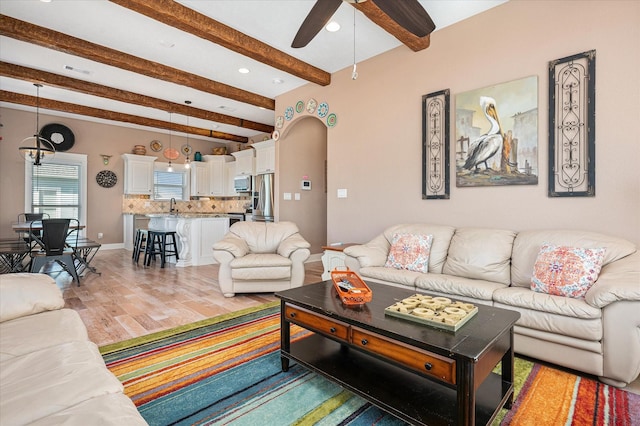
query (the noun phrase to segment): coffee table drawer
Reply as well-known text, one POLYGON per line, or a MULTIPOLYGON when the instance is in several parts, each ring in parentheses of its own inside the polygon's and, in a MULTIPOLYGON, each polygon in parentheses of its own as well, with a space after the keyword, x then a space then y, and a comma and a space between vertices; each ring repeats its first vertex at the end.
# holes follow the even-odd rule
POLYGON ((348 325, 320 315, 311 312, 300 308, 291 306, 287 304, 285 307, 285 314, 288 321, 293 322, 303 327, 329 335, 335 336, 337 338, 347 341, 349 328, 348 325))
POLYGON ((409 368, 419 372, 436 378, 451 384, 455 384, 456 380, 455 376, 456 364, 454 360, 395 341, 386 338, 352 326, 352 341, 355 346, 399 363, 409 368))

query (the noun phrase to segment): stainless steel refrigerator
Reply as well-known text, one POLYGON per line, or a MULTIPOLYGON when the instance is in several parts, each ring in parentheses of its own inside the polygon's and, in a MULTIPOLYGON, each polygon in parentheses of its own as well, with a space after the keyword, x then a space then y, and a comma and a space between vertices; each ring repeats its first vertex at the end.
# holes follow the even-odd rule
POLYGON ((274 174, 270 174, 261 174, 255 176, 254 189, 253 212, 252 221, 261 221, 274 222, 274 174))

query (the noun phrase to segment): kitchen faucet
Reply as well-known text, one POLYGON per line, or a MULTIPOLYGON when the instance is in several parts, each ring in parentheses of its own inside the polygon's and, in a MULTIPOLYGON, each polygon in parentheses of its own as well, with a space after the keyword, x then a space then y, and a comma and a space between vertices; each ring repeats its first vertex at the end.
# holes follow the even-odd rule
POLYGON ((171 198, 170 201, 170 214, 175 213, 173 212, 177 213, 177 209, 175 207, 176 202, 175 198, 171 198))

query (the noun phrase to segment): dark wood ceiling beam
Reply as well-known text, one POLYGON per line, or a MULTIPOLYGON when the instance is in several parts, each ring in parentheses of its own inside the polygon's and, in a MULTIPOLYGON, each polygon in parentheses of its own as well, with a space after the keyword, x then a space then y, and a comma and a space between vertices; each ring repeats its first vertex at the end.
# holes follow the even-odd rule
POLYGON ((38 99, 38 97, 0 90, 0 101, 10 103, 35 107, 39 104, 39 108, 65 112, 75 114, 109 120, 134 124, 155 128, 163 129, 203 136, 235 142, 247 143, 249 138, 221 132, 173 123, 160 120, 143 117, 74 104, 43 98, 38 99))
POLYGON ((183 5, 172 0, 109 0, 112 2, 126 8, 168 25, 210 41, 242 55, 249 57, 255 60, 303 79, 324 86, 331 84, 331 75, 327 72, 315 67, 279 50, 183 5))
POLYGON ((39 26, 4 15, 0 15, 0 34, 11 38, 38 45, 43 47, 81 57, 108 65, 154 78, 188 87, 208 93, 271 110, 275 110, 275 100, 171 67, 141 58, 39 26))
POLYGON ((0 61, 0 75, 59 88, 65 89, 109 99, 171 112, 202 119, 267 133, 272 133, 275 127, 272 126, 188 106, 184 104, 179 104, 123 90, 113 88, 48 72, 0 61))
POLYGON ((352 3, 352 6, 359 10, 368 18, 415 52, 423 50, 429 47, 430 43, 430 35, 423 37, 419 37, 408 31, 397 23, 386 14, 372 1, 364 1, 366 2, 352 3))

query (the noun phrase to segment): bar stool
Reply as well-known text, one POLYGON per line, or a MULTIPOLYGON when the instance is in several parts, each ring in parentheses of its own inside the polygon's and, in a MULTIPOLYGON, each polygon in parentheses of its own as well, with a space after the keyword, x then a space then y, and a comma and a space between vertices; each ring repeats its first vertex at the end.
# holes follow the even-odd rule
POLYGON ((179 260, 179 258, 176 241, 176 231, 166 231, 148 230, 148 234, 144 262, 146 266, 150 265, 152 258, 155 262, 156 255, 160 255, 161 261, 161 268, 164 268, 167 257, 175 256, 176 260, 179 260), (169 236, 171 240, 167 240, 169 236))
POLYGON ((132 259, 135 260, 136 264, 138 263, 141 252, 146 252, 146 248, 148 243, 148 229, 142 229, 138 228, 135 235, 134 244, 134 248, 132 256, 132 259))

